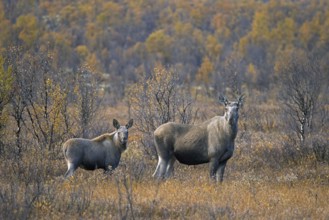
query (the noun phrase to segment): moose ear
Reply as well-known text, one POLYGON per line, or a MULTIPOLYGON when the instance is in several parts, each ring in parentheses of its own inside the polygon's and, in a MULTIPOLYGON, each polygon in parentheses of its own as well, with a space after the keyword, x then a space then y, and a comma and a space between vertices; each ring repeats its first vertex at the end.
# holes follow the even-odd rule
POLYGON ((244 97, 243 93, 239 98, 238 100, 238 104, 239 106, 243 106, 244 97))
POLYGON ((225 106, 228 105, 229 102, 228 101, 226 97, 222 95, 219 96, 219 101, 225 105, 225 106))
POLYGON ((133 119, 130 119, 127 125, 126 126, 127 129, 131 127, 132 127, 133 123, 133 119))
POLYGON ((120 127, 120 123, 115 119, 113 119, 113 126, 117 129, 121 128, 120 127))

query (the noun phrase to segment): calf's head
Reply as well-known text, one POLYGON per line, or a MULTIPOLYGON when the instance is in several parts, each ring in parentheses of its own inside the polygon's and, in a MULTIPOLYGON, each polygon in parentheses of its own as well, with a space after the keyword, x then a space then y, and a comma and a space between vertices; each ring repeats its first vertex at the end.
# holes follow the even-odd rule
POLYGON ((121 144, 125 145, 127 143, 128 139, 128 130, 131 126, 132 128, 133 123, 133 119, 130 119, 128 123, 124 126, 121 126, 119 122, 115 119, 113 119, 113 125, 117 130, 118 137, 121 144))

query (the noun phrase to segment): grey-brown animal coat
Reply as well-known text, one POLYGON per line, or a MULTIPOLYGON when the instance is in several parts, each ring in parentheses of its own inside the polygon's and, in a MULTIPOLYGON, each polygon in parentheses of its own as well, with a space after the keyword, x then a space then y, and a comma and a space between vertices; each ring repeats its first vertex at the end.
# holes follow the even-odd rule
POLYGON ((126 150, 128 138, 128 130, 133 124, 133 120, 131 119, 126 126, 120 126, 119 122, 115 118, 112 123, 116 129, 114 132, 101 135, 93 139, 76 138, 70 139, 64 143, 63 148, 64 156, 67 163, 68 169, 65 174, 65 178, 72 176, 75 170, 79 167, 88 170, 103 169, 106 171, 114 170, 118 165, 121 157, 121 153, 126 150))
POLYGON ((225 104, 225 112, 224 116, 216 116, 198 125, 187 125, 170 122, 160 126, 154 131, 155 144, 158 155, 158 164, 153 176, 158 178, 169 177, 172 171, 174 163, 176 159, 181 163, 189 165, 195 165, 210 162, 210 176, 218 181, 222 181, 226 164, 233 154, 234 148, 234 143, 238 129, 238 110, 242 103, 242 95, 237 102, 228 102, 225 97, 221 97, 221 101, 225 104))

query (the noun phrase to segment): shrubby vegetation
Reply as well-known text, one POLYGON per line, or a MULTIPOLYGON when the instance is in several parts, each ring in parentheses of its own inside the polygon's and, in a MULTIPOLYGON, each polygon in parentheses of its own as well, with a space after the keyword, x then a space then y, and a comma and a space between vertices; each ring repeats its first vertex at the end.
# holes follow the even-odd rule
POLYGON ((0 215, 2 219, 97 218, 141 219, 222 218, 306 218, 323 219, 329 216, 328 201, 329 146, 328 53, 328 2, 324 0, 304 1, 158 1, 144 0, 104 1, 31 1, 15 0, 0 3, 0 191, 0 215), (218 185, 209 180, 207 165, 193 166, 177 166, 174 177, 159 183, 150 177, 156 166, 152 134, 155 128, 164 122, 198 123, 224 112, 218 101, 218 94, 224 94, 231 98, 243 93, 246 97, 243 108, 240 112, 239 129, 234 156, 228 163, 224 184, 218 185), (123 121, 134 117, 135 124, 129 137, 129 145, 117 170, 110 176, 103 175, 101 171, 90 172, 79 169, 74 178, 64 182, 62 177, 66 169, 61 147, 64 141, 72 137, 90 138, 111 131, 113 117, 123 121))
POLYGON ((193 106, 193 101, 188 92, 189 86, 179 81, 178 74, 173 70, 168 70, 162 67, 156 68, 149 78, 144 76, 136 83, 131 85, 127 89, 128 104, 136 122, 136 127, 142 134, 141 141, 146 151, 145 152, 152 156, 156 156, 153 140, 153 133, 156 128, 162 124, 172 121, 180 122, 185 124, 193 122, 196 111, 193 106))

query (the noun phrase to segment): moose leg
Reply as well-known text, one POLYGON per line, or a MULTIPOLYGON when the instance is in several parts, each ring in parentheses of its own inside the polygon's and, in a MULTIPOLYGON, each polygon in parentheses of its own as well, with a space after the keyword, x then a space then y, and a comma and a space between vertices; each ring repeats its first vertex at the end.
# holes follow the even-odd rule
POLYGON ((212 158, 210 161, 210 177, 213 179, 217 178, 216 177, 216 173, 218 169, 219 165, 218 159, 216 158, 212 158))
POLYGON ((220 160, 218 167, 218 169, 216 173, 216 181, 218 181, 222 182, 223 180, 224 173, 227 161, 232 157, 233 153, 233 151, 231 150, 226 150, 224 154, 220 157, 219 162, 220 160))
POLYGON ((159 173, 158 177, 162 178, 165 177, 166 172, 168 164, 168 160, 166 159, 160 158, 160 162, 159 173))
POLYGON ((73 175, 74 171, 78 168, 77 167, 74 163, 68 162, 67 166, 68 164, 68 169, 64 176, 65 179, 73 175))
MULTIPOLYGON (((168 177, 172 169, 173 164, 174 162, 172 153, 166 150, 157 150, 158 152, 158 164, 155 171, 153 175, 153 177, 159 178, 163 178, 168 177)), ((165 145, 163 144, 159 144, 157 141, 155 145, 160 146, 165 145)), ((167 146, 166 144, 165 146, 167 146)))
POLYGON ((158 177, 159 173, 160 163, 160 156, 158 159, 158 163, 155 171, 152 176, 154 177, 158 177))
POLYGON ((227 163, 227 160, 231 158, 233 154, 233 150, 226 150, 222 156, 220 157, 219 161, 226 161, 227 163))
POLYGON ((174 169, 174 165, 176 158, 173 156, 172 156, 169 161, 167 165, 166 174, 165 176, 166 178, 170 176, 172 173, 174 169))
POLYGON ((112 167, 106 166, 104 169, 104 174, 108 175, 112 175, 114 169, 112 167))
POLYGON ((166 172, 168 161, 159 156, 158 163, 158 164, 155 171, 153 175, 153 177, 155 177, 159 178, 164 177, 164 176, 166 172))
POLYGON ((218 183, 218 181, 222 182, 223 180, 224 173, 227 161, 228 160, 224 161, 223 161, 219 163, 219 167, 216 174, 216 180, 218 183))

